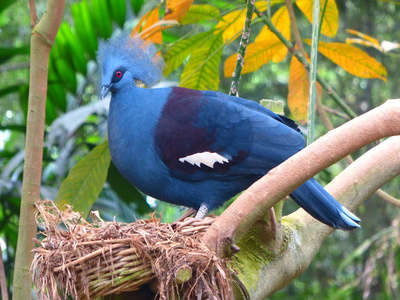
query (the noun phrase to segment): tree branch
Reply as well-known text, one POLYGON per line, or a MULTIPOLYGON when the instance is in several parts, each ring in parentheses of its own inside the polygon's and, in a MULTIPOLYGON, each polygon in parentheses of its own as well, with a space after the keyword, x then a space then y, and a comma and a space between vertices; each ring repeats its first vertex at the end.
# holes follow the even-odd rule
MULTIPOLYGON (((36 229, 37 227, 34 216, 35 209, 34 204, 40 197, 41 171, 42 165, 45 112, 47 88, 48 70, 48 60, 51 48, 61 22, 65 3, 65 0, 48 0, 45 12, 38 24, 32 29, 30 60, 31 64, 30 69, 30 82, 28 108, 26 142, 24 172, 20 213, 18 239, 13 287, 14 295, 14 299, 30 299, 31 291, 31 279, 29 273, 30 265, 33 258, 33 254, 32 250, 35 245, 33 238, 36 236, 36 229)), ((32 19, 30 24, 35 25, 36 12, 34 6, 34 1, 32 0, 30 10, 32 19)))
POLYGON ((302 42, 302 41, 298 28, 297 23, 294 12, 293 7, 291 0, 285 0, 285 1, 287 8, 290 21, 290 24, 297 48, 298 48, 301 55, 305 57, 306 57, 304 48, 302 42))
POLYGON ((29 0, 30 15, 31 23, 31 27, 32 31, 33 29, 37 24, 38 21, 36 8, 35 4, 35 0, 29 0))
POLYGON ((246 18, 239 46, 237 59, 235 69, 233 75, 231 86, 229 91, 229 95, 238 96, 238 90, 242 67, 244 63, 244 59, 246 52, 247 45, 249 44, 250 40, 251 25, 253 13, 254 12, 255 0, 247 0, 247 9, 246 18))
POLYGON ((0 286, 2 298, 4 300, 8 300, 8 295, 6 281, 5 271, 4 264, 2 256, 2 248, 0 244, 0 286))
POLYGON ((395 206, 400 208, 400 200, 392 196, 381 189, 378 189, 375 194, 383 200, 395 206))
MULTIPOLYGON (((258 270, 257 275, 260 279, 257 283, 253 283, 249 291, 252 299, 264 299, 270 295, 281 289, 293 280, 307 268, 323 242, 334 230, 313 218, 302 209, 300 209, 283 219, 284 226, 291 228, 290 234, 285 238, 291 240, 290 245, 285 249, 283 253, 264 265, 258 270)), ((384 184, 400 174, 400 136, 390 138, 369 151, 357 160, 334 179, 330 184, 326 186, 327 191, 347 207, 354 210, 371 195, 384 184)), ((245 278, 249 274, 241 273, 239 279, 245 278)))
POLYGON ((226 250, 233 238, 239 238, 274 205, 281 199, 292 192, 305 181, 311 178, 324 169, 353 152, 381 138, 400 134, 400 100, 389 100, 384 104, 360 116, 329 132, 315 142, 275 168, 241 194, 213 224, 203 236, 203 242, 219 255, 224 256, 226 250))

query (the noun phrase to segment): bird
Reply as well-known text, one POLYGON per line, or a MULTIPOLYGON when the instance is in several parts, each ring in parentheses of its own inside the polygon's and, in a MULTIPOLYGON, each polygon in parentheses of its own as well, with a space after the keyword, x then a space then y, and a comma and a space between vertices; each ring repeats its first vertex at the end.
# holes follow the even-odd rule
MULTIPOLYGON (((119 34, 100 44, 97 56, 102 72, 101 100, 111 93, 108 121, 108 138, 110 154, 113 162, 121 174, 133 185, 145 194, 162 201, 177 205, 193 208, 197 211, 196 218, 203 219, 209 211, 220 206, 225 202, 244 190, 271 170, 305 147, 305 141, 297 125, 293 120, 277 114, 253 101, 215 91, 197 90, 180 87, 151 88, 163 78, 164 63, 153 44, 138 37, 125 34, 119 34)), ((360 219, 334 199, 313 177, 290 194, 291 198, 317 220, 336 229, 347 230, 359 228, 360 219)))

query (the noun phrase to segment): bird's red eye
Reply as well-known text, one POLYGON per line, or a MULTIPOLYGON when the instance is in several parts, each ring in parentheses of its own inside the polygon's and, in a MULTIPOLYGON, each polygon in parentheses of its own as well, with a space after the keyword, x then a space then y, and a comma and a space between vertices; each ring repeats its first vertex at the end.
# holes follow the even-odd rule
POLYGON ((117 71, 115 74, 117 78, 121 78, 122 76, 122 72, 121 71, 117 71))

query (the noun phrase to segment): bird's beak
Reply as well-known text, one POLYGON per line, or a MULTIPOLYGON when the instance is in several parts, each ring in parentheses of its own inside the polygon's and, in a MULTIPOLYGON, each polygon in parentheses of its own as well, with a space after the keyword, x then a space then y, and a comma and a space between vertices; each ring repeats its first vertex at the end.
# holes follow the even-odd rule
POLYGON ((102 100, 106 97, 110 90, 113 84, 112 83, 108 85, 103 85, 102 88, 100 96, 101 96, 101 100, 102 100))

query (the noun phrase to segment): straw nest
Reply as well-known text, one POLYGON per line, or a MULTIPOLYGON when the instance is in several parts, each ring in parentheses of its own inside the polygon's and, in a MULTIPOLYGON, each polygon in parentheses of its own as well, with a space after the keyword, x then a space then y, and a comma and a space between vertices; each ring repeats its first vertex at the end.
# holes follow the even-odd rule
POLYGON ((200 237, 214 220, 210 217, 200 221, 190 218, 171 224, 162 223, 153 214, 149 220, 139 220, 130 224, 103 221, 90 223, 84 220, 79 213, 73 212, 70 207, 63 211, 58 210, 51 201, 42 201, 37 203, 37 222, 43 229, 44 240, 37 240, 38 247, 34 249, 35 256, 31 269, 35 288, 40 299, 66 299, 70 296, 75 299, 91 299, 101 296, 136 290, 143 284, 157 280, 159 299, 233 299, 230 274, 225 260, 218 257, 200 242, 200 237))

